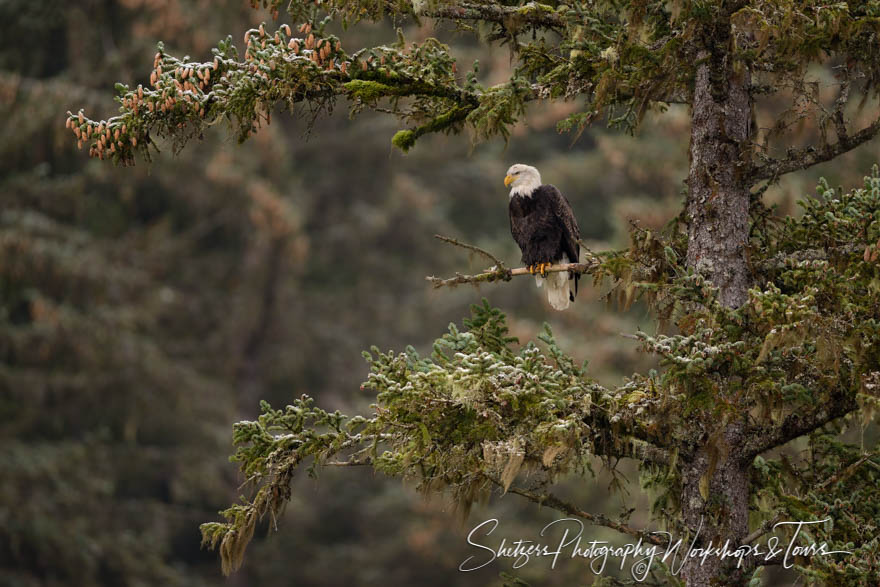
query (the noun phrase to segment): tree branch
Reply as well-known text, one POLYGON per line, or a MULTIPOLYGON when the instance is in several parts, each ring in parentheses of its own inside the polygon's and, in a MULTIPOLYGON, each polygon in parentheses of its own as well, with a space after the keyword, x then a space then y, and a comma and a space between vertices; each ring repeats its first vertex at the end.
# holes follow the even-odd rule
MULTIPOLYGON (((534 275, 526 267, 508 269, 502 261, 492 253, 474 245, 464 243, 453 238, 435 234, 435 238, 448 243, 482 255, 493 262, 494 266, 474 275, 467 275, 456 272, 455 277, 445 279, 427 275, 426 280, 432 283, 434 288, 467 284, 488 283, 498 281, 509 281, 513 276, 534 275)), ((545 269, 545 273, 569 271, 581 274, 588 274, 598 267, 599 261, 594 258, 585 263, 575 263, 555 264, 545 269)))
POLYGON ((551 9, 547 10, 537 4, 522 6, 506 6, 491 4, 477 4, 466 2, 461 2, 454 6, 444 6, 426 9, 420 12, 419 16, 457 21, 470 20, 489 22, 505 25, 518 22, 538 27, 558 28, 565 26, 566 22, 560 15, 551 9))
MULTIPOLYGON (((636 529, 623 523, 612 520, 602 514, 594 514, 584 511, 570 503, 566 502, 551 494, 538 494, 522 488, 512 486, 507 489, 507 492, 516 494, 540 505, 545 505, 569 515, 584 519, 595 525, 611 528, 625 534, 638 538, 655 545, 664 546, 666 542, 652 533, 636 529)), ((501 483, 492 478, 493 482, 501 486, 501 483)))
POLYGON ((841 84, 837 99, 835 101, 832 116, 838 140, 846 139, 848 135, 844 114, 844 109, 849 101, 850 87, 851 84, 848 71, 844 66, 843 71, 844 78, 841 84))
POLYGON ((631 458, 636 460, 649 462, 654 464, 663 465, 668 465, 670 460, 669 453, 667 450, 654 445, 647 441, 636 438, 630 438, 622 448, 612 457, 631 458))
POLYGON ((786 158, 777 160, 772 158, 766 163, 753 169, 751 176, 752 182, 777 178, 788 173, 809 168, 817 164, 828 161, 861 145, 876 137, 880 131, 880 117, 870 125, 864 128, 855 134, 839 136, 836 143, 826 145, 819 149, 811 146, 799 149, 790 149, 786 158))
POLYGON ((860 466, 866 462, 873 464, 873 462, 869 460, 873 457, 877 456, 877 452, 866 454, 861 458, 844 469, 834 475, 821 484, 818 488, 819 490, 823 490, 851 476, 860 466))
POLYGON ((783 445, 792 440, 809 433, 834 420, 855 411, 859 407, 854 394, 848 396, 840 394, 832 397, 811 413, 804 413, 800 411, 789 414, 779 425, 767 428, 760 427, 748 431, 747 436, 748 440, 743 451, 744 456, 749 459, 775 447, 783 445))
POLYGON ((490 260, 495 263, 496 267, 506 270, 503 262, 491 253, 477 246, 461 242, 453 238, 444 236, 439 234, 435 234, 434 237, 444 242, 467 249, 480 254, 486 257, 490 260))
MULTIPOLYGON (((509 281, 512 277, 526 275, 534 275, 525 267, 510 269, 496 266, 474 275, 467 275, 458 273, 453 277, 445 279, 427 275, 426 280, 432 283, 434 288, 467 284, 488 283, 498 281, 509 281)), ((587 263, 575 263, 555 264, 545 269, 545 273, 568 271, 580 274, 589 274, 598 267, 599 262, 595 260, 587 263)))
POLYGON ((369 466, 373 465, 373 461, 368 457, 363 460, 358 460, 353 458, 349 460, 345 461, 329 461, 322 464, 322 466, 344 467, 348 467, 369 466))
POLYGON ((774 529, 775 525, 783 518, 782 514, 777 514, 777 515, 761 524, 758 528, 746 536, 742 541, 742 545, 748 545, 769 532, 774 529))
POLYGON ((852 245, 846 245, 812 249, 803 249, 795 251, 791 253, 779 253, 757 264, 756 267, 763 271, 769 271, 788 268, 794 264, 806 261, 828 260, 832 259, 836 256, 845 256, 857 253, 860 254, 864 249, 863 245, 852 245))
POLYGON ((312 116, 331 110, 337 98, 344 96, 353 102, 352 113, 377 105, 382 99, 415 98, 414 111, 400 116, 430 121, 397 137, 404 150, 419 136, 429 132, 443 131, 462 123, 473 110, 478 108, 485 92, 462 86, 456 80, 453 60, 444 46, 431 39, 410 50, 383 46, 365 49, 348 54, 337 37, 310 29, 300 29, 306 38, 294 37, 288 25, 283 25, 273 33, 262 26, 244 34, 244 61, 239 61, 239 52, 229 39, 218 44, 213 61, 202 63, 173 57, 161 45, 154 59, 149 85, 132 88, 118 83, 120 114, 105 120, 90 120, 82 113, 68 113, 66 125, 74 134, 81 149, 87 145, 91 156, 131 165, 137 151, 149 160, 148 147, 156 136, 173 138, 176 151, 189 139, 223 119, 230 120, 239 140, 245 140, 271 119, 272 105, 279 104, 293 111, 298 104, 307 102, 312 116))

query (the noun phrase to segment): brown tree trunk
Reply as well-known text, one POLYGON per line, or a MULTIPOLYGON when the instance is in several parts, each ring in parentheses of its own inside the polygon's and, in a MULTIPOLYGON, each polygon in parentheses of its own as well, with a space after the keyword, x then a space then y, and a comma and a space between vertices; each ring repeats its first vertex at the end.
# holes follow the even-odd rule
MULTIPOLYGON (((706 32, 705 50, 698 52, 699 63, 694 90, 688 186, 687 215, 689 224, 688 267, 702 274, 720 289, 720 302, 729 307, 738 307, 746 301, 750 280, 745 250, 749 227, 748 146, 751 117, 748 71, 735 72, 729 61, 729 29, 706 32)), ((681 508, 685 524, 692 530, 701 529, 693 544, 697 548, 720 547, 728 540, 733 551, 748 533, 749 474, 750 464, 742 453, 744 421, 722 422, 695 419, 687 435, 697 447, 682 462, 681 508)), ((689 586, 742 584, 744 579, 731 564, 709 555, 704 561, 699 558, 689 559, 682 569, 682 577, 689 586)))
MULTIPOLYGON (((726 425, 720 438, 713 438, 712 442, 717 448, 710 449, 703 447, 692 457, 683 463, 681 468, 682 484, 680 498, 684 523, 695 533, 687 543, 687 547, 721 549, 728 540, 731 553, 741 546, 748 533, 749 475, 750 461, 742 457, 743 435, 740 421, 726 425), (704 499, 699 487, 704 476, 709 479, 707 495, 708 499, 704 499)), ((732 586, 746 583, 741 570, 735 568, 735 558, 722 560, 714 553, 704 559, 699 557, 689 558, 682 568, 682 577, 689 587, 716 585, 732 586)))
POLYGON ((745 155, 749 139, 751 115, 748 85, 748 72, 734 73, 728 64, 715 62, 726 58, 703 51, 697 56, 704 63, 698 67, 693 103, 687 209, 689 225, 688 266, 706 276, 720 291, 721 302, 728 307, 738 307, 746 301, 749 278, 745 252, 748 236, 749 188, 748 184, 749 160, 745 155))

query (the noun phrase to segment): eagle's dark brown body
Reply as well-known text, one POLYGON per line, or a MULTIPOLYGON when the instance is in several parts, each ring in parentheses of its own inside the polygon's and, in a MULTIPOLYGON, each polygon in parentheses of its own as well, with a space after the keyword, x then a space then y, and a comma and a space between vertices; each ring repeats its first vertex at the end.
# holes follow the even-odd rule
MULTIPOLYGON (((510 198, 509 208, 511 232, 522 252, 522 261, 527 267, 542 263, 579 262, 579 230, 571 207, 568 201, 554 185, 542 185, 527 196, 515 195, 510 198)), ((574 292, 569 294, 572 302, 577 291, 578 274, 573 274, 570 278, 574 279, 574 292)))

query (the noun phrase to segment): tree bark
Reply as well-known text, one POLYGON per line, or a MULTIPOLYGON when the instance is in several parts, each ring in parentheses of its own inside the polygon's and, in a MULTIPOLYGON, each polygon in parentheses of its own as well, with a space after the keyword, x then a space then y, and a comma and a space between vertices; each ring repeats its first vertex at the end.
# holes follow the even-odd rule
MULTIPOLYGON (((730 62, 730 23, 725 21, 704 34, 702 48, 697 54, 698 64, 694 89, 687 202, 686 207, 689 226, 688 267, 702 274, 718 288, 721 303, 728 307, 738 307, 746 301, 750 281, 746 253, 749 226, 748 143, 750 136, 751 111, 748 70, 736 71, 730 62)), ((681 507, 684 523, 693 531, 700 530, 692 545, 699 548, 721 547, 728 539, 733 550, 740 546, 748 531, 749 476, 750 462, 743 455, 745 422, 739 419, 721 424, 711 420, 696 418, 686 435, 698 447, 683 459, 681 473, 681 507)), ((688 586, 744 584, 744 577, 729 562, 713 556, 689 558, 682 568, 682 577, 688 586)))
MULTIPOLYGON (((713 439, 713 448, 702 446, 692 458, 686 460, 681 467, 682 487, 680 496, 683 521, 693 533, 688 544, 698 548, 721 548, 729 540, 729 550, 733 551, 743 544, 748 532, 749 506, 749 473, 751 461, 743 457, 741 449, 743 445, 743 426, 740 421, 725 426, 721 439, 713 439), (709 479, 707 499, 703 498, 699 488, 704 476, 709 479)), ((735 559, 722 560, 713 553, 703 560, 699 557, 687 559, 682 568, 682 577, 689 587, 716 585, 734 586, 744 584, 746 579, 742 571, 735 568, 735 559)))
POLYGON ((749 278, 745 252, 748 237, 749 203, 748 169, 750 162, 743 153, 749 140, 751 113, 748 85, 748 72, 734 73, 726 61, 727 57, 705 50, 700 52, 694 92, 690 152, 690 167, 688 181, 687 216, 689 223, 688 266, 702 274, 720 289, 720 302, 729 307, 738 307, 746 301, 749 278))

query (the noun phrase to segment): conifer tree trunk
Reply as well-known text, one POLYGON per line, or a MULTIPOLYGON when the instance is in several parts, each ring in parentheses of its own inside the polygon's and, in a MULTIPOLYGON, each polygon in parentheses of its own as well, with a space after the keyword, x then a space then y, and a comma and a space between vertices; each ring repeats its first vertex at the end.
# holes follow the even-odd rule
POLYGON ((697 58, 706 61, 698 67, 693 102, 687 210, 689 224, 688 267, 702 273, 719 288, 722 303, 730 307, 738 307, 746 301, 749 278, 745 247, 748 237, 749 188, 748 184, 749 160, 747 156, 751 117, 747 70, 737 73, 725 62, 726 56, 704 51, 697 58))
MULTIPOLYGON (((736 71, 729 60, 730 31, 722 25, 705 33, 703 47, 698 53, 698 65, 693 102, 687 208, 689 226, 688 267, 702 274, 720 289, 720 301, 728 307, 737 307, 746 302, 749 278, 745 247, 749 228, 748 144, 751 119, 748 70, 736 71)), ((700 529, 694 547, 722 546, 727 539, 735 550, 748 532, 749 462, 742 453, 744 420, 721 422, 695 418, 687 434, 693 449, 687 452, 682 464, 681 508, 685 524, 693 530, 700 529)), ((744 578, 732 566, 710 555, 703 561, 699 558, 689 559, 681 571, 688 586, 741 584, 744 578)), ((718 389, 719 394, 729 393, 727 389, 718 389)))

